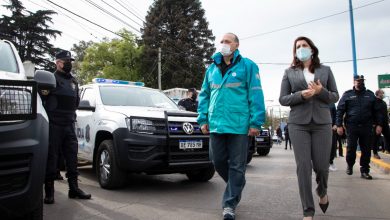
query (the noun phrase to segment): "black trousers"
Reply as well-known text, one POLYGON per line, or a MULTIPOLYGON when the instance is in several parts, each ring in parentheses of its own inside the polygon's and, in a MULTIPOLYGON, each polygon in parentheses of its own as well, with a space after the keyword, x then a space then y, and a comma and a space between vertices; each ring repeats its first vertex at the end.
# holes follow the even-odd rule
POLYGON ((385 124, 382 128, 382 133, 384 137, 384 146, 382 146, 385 150, 390 151, 390 131, 389 124, 385 123, 385 124))
POLYGON ((77 162, 78 144, 74 124, 64 126, 56 125, 50 122, 49 129, 49 149, 46 170, 46 174, 45 181, 51 181, 55 180, 57 173, 58 159, 59 151, 62 151, 63 156, 65 160, 67 169, 66 176, 68 179, 77 178, 78 174, 77 166, 77 162))
POLYGON ((288 142, 289 144, 290 149, 292 149, 291 145, 291 141, 289 135, 290 134, 285 134, 285 149, 287 149, 288 142))
POLYGON ((360 148, 361 152, 360 165, 360 171, 362 172, 369 173, 370 167, 369 165, 371 156, 371 148, 370 146, 372 138, 372 125, 367 125, 363 126, 347 126, 347 152, 346 159, 348 166, 352 167, 355 163, 356 157, 357 144, 359 143, 360 148))
POLYGON ((343 145, 343 140, 342 136, 338 135, 337 134, 337 138, 338 146, 339 156, 343 156, 343 150, 342 143, 343 145))
POLYGON ((334 158, 336 157, 337 145, 337 135, 338 137, 337 131, 333 131, 332 129, 332 141, 331 150, 330 159, 329 163, 332 164, 333 164, 334 158))

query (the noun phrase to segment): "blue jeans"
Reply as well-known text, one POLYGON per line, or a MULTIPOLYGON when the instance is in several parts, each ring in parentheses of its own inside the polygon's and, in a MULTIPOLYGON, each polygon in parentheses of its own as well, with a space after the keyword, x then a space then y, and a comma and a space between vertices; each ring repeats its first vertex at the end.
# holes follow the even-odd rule
POLYGON ((210 156, 217 172, 223 179, 227 183, 225 191, 223 197, 222 206, 223 208, 228 207, 235 209, 239 202, 241 198, 241 194, 246 182, 245 177, 246 165, 248 149, 248 136, 239 134, 223 134, 211 133, 210 136, 210 156))

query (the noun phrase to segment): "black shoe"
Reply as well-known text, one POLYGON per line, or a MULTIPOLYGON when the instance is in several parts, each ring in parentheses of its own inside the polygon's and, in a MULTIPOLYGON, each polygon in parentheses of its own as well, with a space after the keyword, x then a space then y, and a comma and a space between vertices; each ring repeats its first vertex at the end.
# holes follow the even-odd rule
POLYGON ((82 189, 77 188, 76 190, 69 190, 68 195, 68 197, 74 199, 72 198, 85 199, 91 199, 91 194, 88 194, 81 190, 82 189))
POLYGON ((327 195, 326 194, 327 198, 327 203, 323 204, 319 203, 319 205, 321 209, 323 212, 324 214, 326 212, 329 205, 329 199, 327 195))
POLYGON ((58 172, 56 177, 55 180, 64 180, 64 179, 60 172, 58 172))
POLYGON ((47 204, 53 204, 54 202, 54 181, 46 181, 45 183, 44 190, 45 188, 45 192, 44 203, 47 204))
POLYGON ((235 218, 235 213, 234 209, 227 207, 225 209, 224 207, 223 214, 223 220, 234 220, 235 218))
POLYGON ((352 175, 353 173, 353 167, 349 167, 348 165, 346 172, 347 175, 352 175))
POLYGON ((81 190, 78 186, 77 178, 70 178, 72 179, 68 179, 69 188, 68 197, 74 199, 72 198, 85 199, 91 199, 91 194, 88 194, 81 190))
POLYGON ((369 180, 372 180, 373 179, 371 175, 368 173, 361 173, 361 178, 369 180))
POLYGON ((339 157, 345 157, 343 155, 339 155, 339 157))

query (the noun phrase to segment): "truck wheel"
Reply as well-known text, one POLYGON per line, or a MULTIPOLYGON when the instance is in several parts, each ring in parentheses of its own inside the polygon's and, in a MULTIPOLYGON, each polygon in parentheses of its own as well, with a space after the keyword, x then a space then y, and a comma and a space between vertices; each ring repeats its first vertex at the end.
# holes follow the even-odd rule
POLYGON ((112 189, 120 187, 124 185, 126 178, 126 173, 118 168, 117 163, 117 157, 114 152, 114 146, 112 140, 105 140, 99 146, 95 161, 96 161, 96 169, 99 183, 102 188, 108 189, 112 189))
POLYGON ((190 181, 201 182, 205 182, 209 180, 214 176, 215 170, 213 165, 212 165, 207 168, 202 169, 198 170, 191 171, 186 173, 187 176, 190 181))
POLYGON ((257 150, 256 150, 259 155, 261 156, 265 156, 269 154, 270 150, 270 148, 257 148, 257 150))
POLYGON ((251 161, 253 157, 253 153, 249 152, 248 151, 247 159, 247 163, 248 165, 251 161))

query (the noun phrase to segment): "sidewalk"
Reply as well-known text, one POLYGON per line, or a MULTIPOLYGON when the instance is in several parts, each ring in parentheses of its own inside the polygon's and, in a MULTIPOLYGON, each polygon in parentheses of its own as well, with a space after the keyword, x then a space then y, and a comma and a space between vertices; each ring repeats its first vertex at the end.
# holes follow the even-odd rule
MULTIPOLYGON (((377 159, 373 157, 371 157, 371 161, 370 165, 374 165, 379 168, 387 174, 389 174, 390 172, 390 154, 386 154, 381 152, 383 151, 378 151, 378 153, 381 158, 382 159, 377 159)), ((360 157, 361 153, 360 151, 357 151, 357 156, 360 157)), ((344 153, 346 150, 346 148, 344 148, 344 153)), ((347 153, 343 154, 346 155, 346 154, 347 153)))

